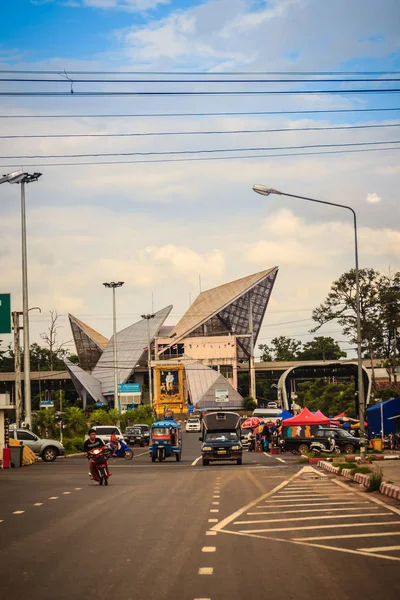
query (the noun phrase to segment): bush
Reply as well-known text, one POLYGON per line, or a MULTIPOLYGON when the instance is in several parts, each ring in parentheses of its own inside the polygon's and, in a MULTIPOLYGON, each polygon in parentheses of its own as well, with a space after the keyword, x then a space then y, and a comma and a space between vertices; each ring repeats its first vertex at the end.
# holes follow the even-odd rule
POLYGON ((357 464, 354 462, 346 462, 344 463, 333 463, 333 467, 334 466, 339 468, 339 474, 341 474, 343 469, 352 469, 352 470, 357 468, 357 464))
POLYGON ((256 402, 252 397, 248 396, 246 396, 243 400, 243 407, 245 410, 252 411, 257 407, 257 403, 256 402))
POLYGON ((371 475, 369 484, 367 488, 367 492, 370 492, 379 491, 383 476, 382 469, 378 467, 371 475))
POLYGON ((353 476, 357 473, 366 474, 371 473, 371 469, 368 467, 361 467, 357 466, 357 467, 351 469, 351 475, 353 475, 353 476))
POLYGON ((72 454, 76 453, 83 452, 84 436, 77 435, 70 437, 64 437, 63 442, 64 447, 67 454, 72 454))

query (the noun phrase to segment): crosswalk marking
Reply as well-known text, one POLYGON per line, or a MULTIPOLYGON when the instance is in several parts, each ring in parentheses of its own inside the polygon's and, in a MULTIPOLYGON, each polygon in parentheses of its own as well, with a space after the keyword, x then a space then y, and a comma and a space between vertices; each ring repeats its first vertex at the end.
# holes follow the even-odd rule
POLYGON ((277 532, 294 531, 298 530, 317 529, 329 529, 336 528, 336 529, 356 527, 381 526, 389 525, 391 526, 400 525, 400 521, 398 522, 389 521, 387 522, 378 522, 358 523, 354 523, 322 525, 316 526, 314 525, 297 527, 281 528, 262 529, 256 530, 240 530, 240 533, 256 533, 277 532))
POLYGON ((266 523, 277 523, 281 522, 306 521, 314 520, 333 519, 358 518, 363 517, 361 518, 372 516, 394 516, 389 512, 383 512, 379 513, 364 513, 361 515, 353 515, 355 514, 347 515, 323 515, 325 516, 318 515, 314 517, 313 516, 278 519, 259 520, 255 520, 237 521, 232 524, 237 525, 249 524, 266 523))
POLYGON ((358 550, 362 552, 376 552, 393 551, 400 550, 400 545, 396 545, 398 546, 385 546, 369 548, 359 548, 358 550))
POLYGON ((308 506, 325 506, 323 507, 331 506, 346 505, 344 506, 353 505, 364 505, 370 503, 367 501, 360 502, 356 501, 329 502, 316 503, 311 505, 310 503, 302 503, 298 504, 296 503, 282 504, 276 503, 273 501, 269 501, 272 503, 258 506, 256 508, 260 510, 267 508, 271 508, 275 507, 280 508, 289 508, 308 506))
MULTIPOLYGON (((246 514, 250 516, 256 515, 281 514, 289 514, 308 513, 327 512, 350 511, 363 511, 365 507, 353 508, 346 507, 342 508, 331 508, 325 506, 325 508, 319 509, 311 509, 293 510, 275 511, 261 512, 263 511, 257 512, 250 512, 246 514)), ((370 507, 369 510, 373 509, 375 510, 379 510, 378 507, 370 507)))

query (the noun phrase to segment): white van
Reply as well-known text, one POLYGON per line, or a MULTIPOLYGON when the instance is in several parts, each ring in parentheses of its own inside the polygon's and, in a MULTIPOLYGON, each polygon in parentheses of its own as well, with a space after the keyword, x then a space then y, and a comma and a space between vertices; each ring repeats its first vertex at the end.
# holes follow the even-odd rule
POLYGON ((252 414, 252 417, 256 417, 264 421, 270 421, 274 423, 275 423, 278 417, 282 412, 282 409, 278 408, 265 408, 267 409, 259 408, 255 409, 252 414))

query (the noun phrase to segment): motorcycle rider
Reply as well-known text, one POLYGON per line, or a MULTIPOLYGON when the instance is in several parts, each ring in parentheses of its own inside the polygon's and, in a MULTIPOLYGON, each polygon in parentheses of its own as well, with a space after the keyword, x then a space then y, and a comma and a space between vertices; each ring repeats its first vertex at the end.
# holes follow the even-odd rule
MULTIPOLYGON (((97 480, 97 473, 94 462, 90 458, 88 452, 94 449, 99 448, 105 447, 104 442, 100 438, 96 437, 96 432, 93 428, 88 431, 89 438, 85 441, 84 446, 84 451, 87 455, 89 462, 90 474, 92 479, 97 480)), ((110 477, 111 473, 109 472, 107 460, 104 458, 105 467, 106 467, 107 476, 110 477)))

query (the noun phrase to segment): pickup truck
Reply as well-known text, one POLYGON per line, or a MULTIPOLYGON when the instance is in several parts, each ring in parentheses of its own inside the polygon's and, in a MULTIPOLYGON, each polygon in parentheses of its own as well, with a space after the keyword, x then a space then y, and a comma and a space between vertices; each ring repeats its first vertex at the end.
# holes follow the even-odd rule
POLYGON ((59 456, 64 455, 65 450, 63 445, 59 441, 50 439, 42 439, 30 431, 25 429, 20 429, 10 428, 9 437, 21 442, 32 450, 37 455, 41 457, 44 462, 53 462, 59 456))
POLYGON ((150 429, 148 425, 139 425, 126 427, 124 434, 124 439, 127 444, 132 445, 138 444, 142 447, 145 445, 149 446, 150 438, 150 429))

